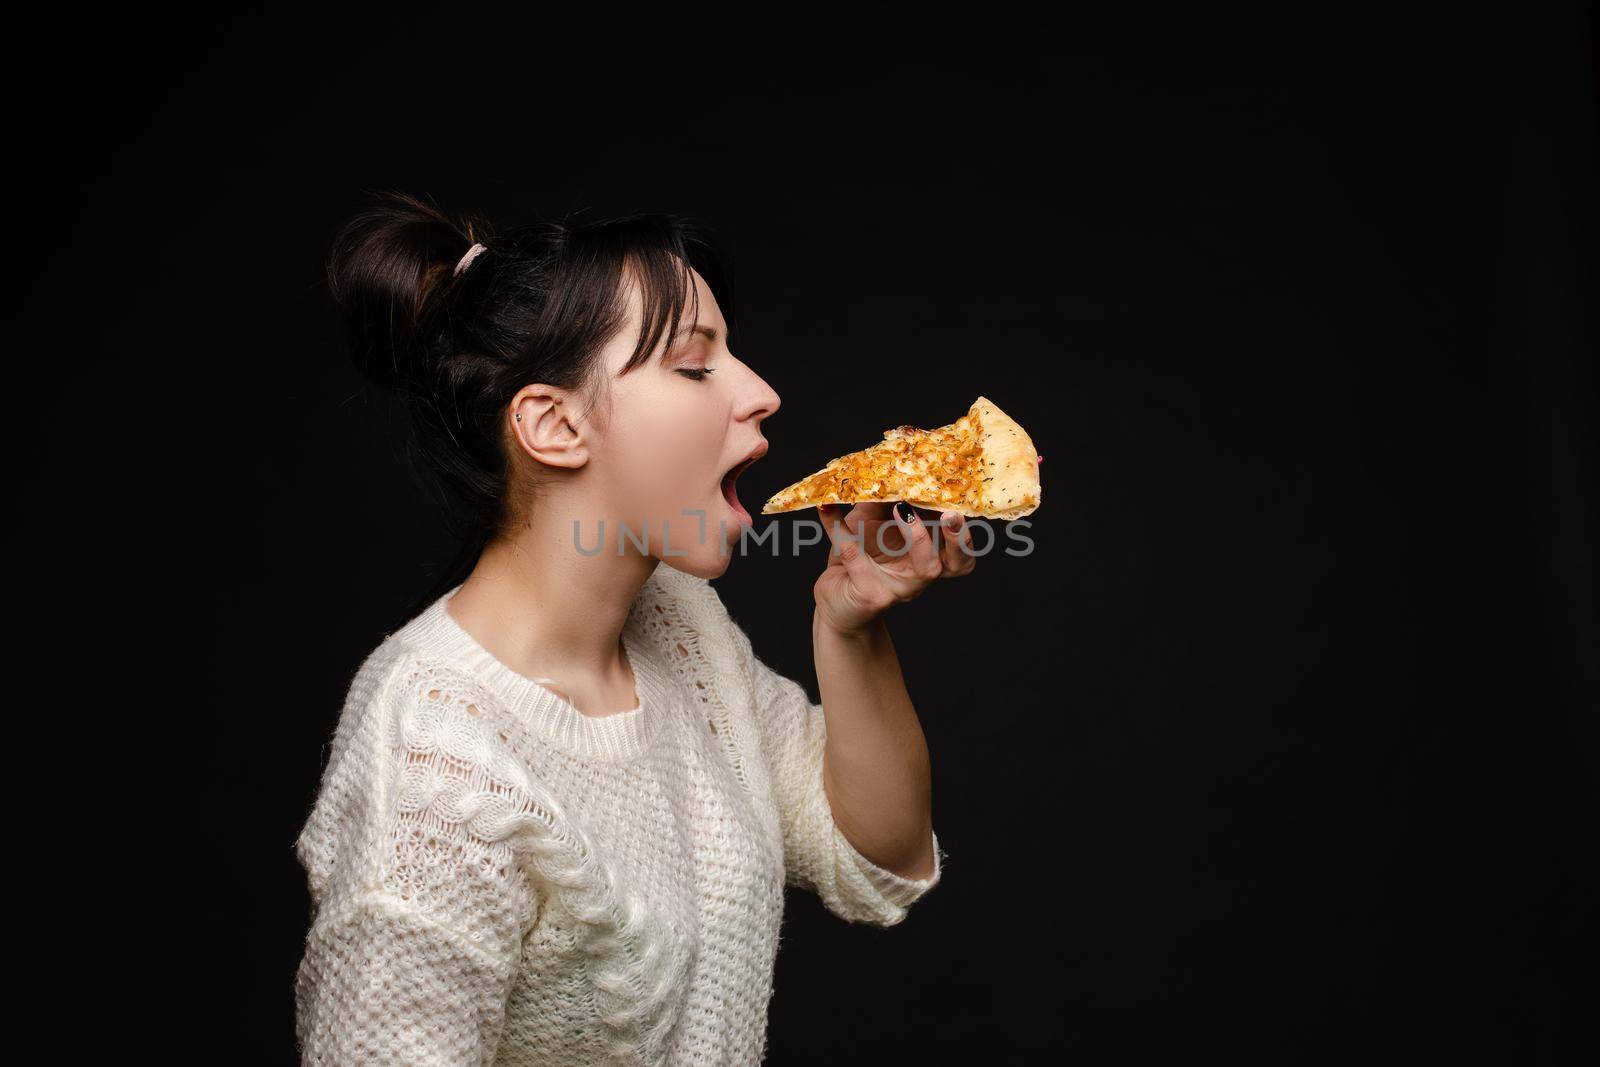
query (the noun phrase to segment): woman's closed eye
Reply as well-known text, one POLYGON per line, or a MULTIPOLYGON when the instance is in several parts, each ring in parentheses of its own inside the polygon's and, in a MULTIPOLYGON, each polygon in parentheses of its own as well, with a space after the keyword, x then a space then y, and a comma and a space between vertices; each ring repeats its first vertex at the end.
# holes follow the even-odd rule
POLYGON ((716 369, 708 367, 692 369, 680 368, 676 372, 697 381, 702 381, 716 369))

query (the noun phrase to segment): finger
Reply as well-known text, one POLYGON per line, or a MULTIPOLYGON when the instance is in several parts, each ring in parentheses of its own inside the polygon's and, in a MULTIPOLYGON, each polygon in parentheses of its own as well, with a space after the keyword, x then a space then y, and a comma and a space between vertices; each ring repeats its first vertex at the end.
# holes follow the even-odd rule
POLYGON ((866 528, 866 524, 871 523, 891 521, 893 502, 877 501, 862 501, 854 504, 845 517, 847 528, 858 532, 866 528))
POLYGON ((972 534, 965 516, 959 511, 948 509, 941 514, 940 555, 945 577, 961 576, 970 573, 975 567, 976 559, 972 551, 972 534))
POLYGON ((829 537, 831 554, 840 557, 842 545, 854 542, 859 549, 864 547, 863 535, 859 529, 852 528, 849 522, 849 514, 848 505, 835 503, 818 506, 824 528, 829 537))
POLYGON ((902 555, 902 531, 893 514, 894 501, 860 501, 851 506, 845 517, 845 527, 858 535, 866 552, 879 563, 898 558, 902 555))
POLYGON ((830 538, 830 554, 836 553, 856 588, 879 600, 860 604, 864 608, 879 610, 882 605, 879 601, 888 596, 884 583, 885 575, 867 553, 860 536, 845 526, 842 508, 834 504, 825 512, 824 527, 830 538))
POLYGON ((931 536, 912 505, 903 502, 894 508, 894 516, 908 547, 904 555, 912 565, 913 573, 922 581, 931 581, 941 575, 943 568, 938 551, 935 547, 931 536))

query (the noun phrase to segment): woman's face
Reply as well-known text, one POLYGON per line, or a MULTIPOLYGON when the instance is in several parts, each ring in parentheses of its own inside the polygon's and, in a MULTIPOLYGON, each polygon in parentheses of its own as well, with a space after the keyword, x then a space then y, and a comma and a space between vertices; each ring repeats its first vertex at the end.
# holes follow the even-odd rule
MULTIPOLYGON (((740 503, 730 476, 741 472, 748 458, 767 449, 761 422, 780 408, 780 396, 753 370, 728 351, 726 324, 713 294, 698 272, 690 272, 698 293, 698 321, 692 321, 693 303, 685 303, 678 337, 664 339, 649 360, 622 377, 616 377, 634 347, 642 327, 642 308, 637 287, 630 287, 630 320, 601 355, 610 373, 611 402, 601 437, 593 444, 590 476, 607 522, 604 551, 642 552, 694 576, 713 577, 725 572, 743 528, 752 525, 749 509, 761 502, 748 496, 740 503)), ((585 548, 596 545, 598 530, 584 530, 585 548)))

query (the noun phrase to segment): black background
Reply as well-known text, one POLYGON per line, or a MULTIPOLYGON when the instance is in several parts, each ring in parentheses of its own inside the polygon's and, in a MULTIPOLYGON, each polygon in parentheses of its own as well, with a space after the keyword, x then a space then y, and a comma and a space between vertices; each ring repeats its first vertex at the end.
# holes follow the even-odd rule
MULTIPOLYGON (((1434 1062, 1471 1052, 1521 1063, 1575 1062, 1593 1048, 1597 746, 1593 357, 1593 26, 1575 7, 1527 5, 1427 17, 1341 11, 1269 22, 1133 9, 997 34, 890 19, 744 28, 700 11, 557 25, 545 15, 229 15, 203 26, 128 13, 52 40, 49 73, 18 97, 33 193, 17 205, 22 322, 42 329, 15 359, 13 555, 41 635, 72 654, 70 722, 107 746, 103 791, 120 868, 101 879, 139 912, 81 922, 128 973, 113 999, 150 998, 144 1021, 202 1062, 294 1063, 291 984, 309 912, 293 852, 349 677, 455 547, 401 461, 398 413, 347 364, 319 273, 333 231, 372 188, 399 188, 496 221, 669 209, 706 219, 736 253, 736 351, 782 394, 768 458, 741 482, 749 504, 896 424, 943 425, 985 394, 1028 428, 1045 460, 1031 556, 992 555, 889 618, 930 745, 946 881, 892 931, 847 925, 791 892, 770 1025, 770 1063, 1014 1061, 1052 1055, 1122 1063, 1214 1052, 1240 1062, 1434 1062)), ((810 586, 826 549, 798 558, 740 557, 716 584, 764 658, 817 693, 809 650, 810 586)))

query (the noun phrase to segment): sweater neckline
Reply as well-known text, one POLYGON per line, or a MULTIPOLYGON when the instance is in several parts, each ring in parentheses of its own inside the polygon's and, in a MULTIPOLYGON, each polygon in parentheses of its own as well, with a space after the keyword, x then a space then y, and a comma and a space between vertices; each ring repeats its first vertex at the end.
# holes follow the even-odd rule
POLYGON ((552 743, 578 754, 608 760, 628 759, 648 751, 651 737, 669 702, 672 690, 669 678, 636 623, 636 610, 630 614, 621 635, 635 682, 637 705, 631 709, 602 715, 587 715, 551 688, 508 667, 477 641, 446 609, 447 603, 464 584, 463 580, 436 600, 409 627, 414 638, 426 649, 460 663, 485 682, 505 702, 510 712, 552 743))

